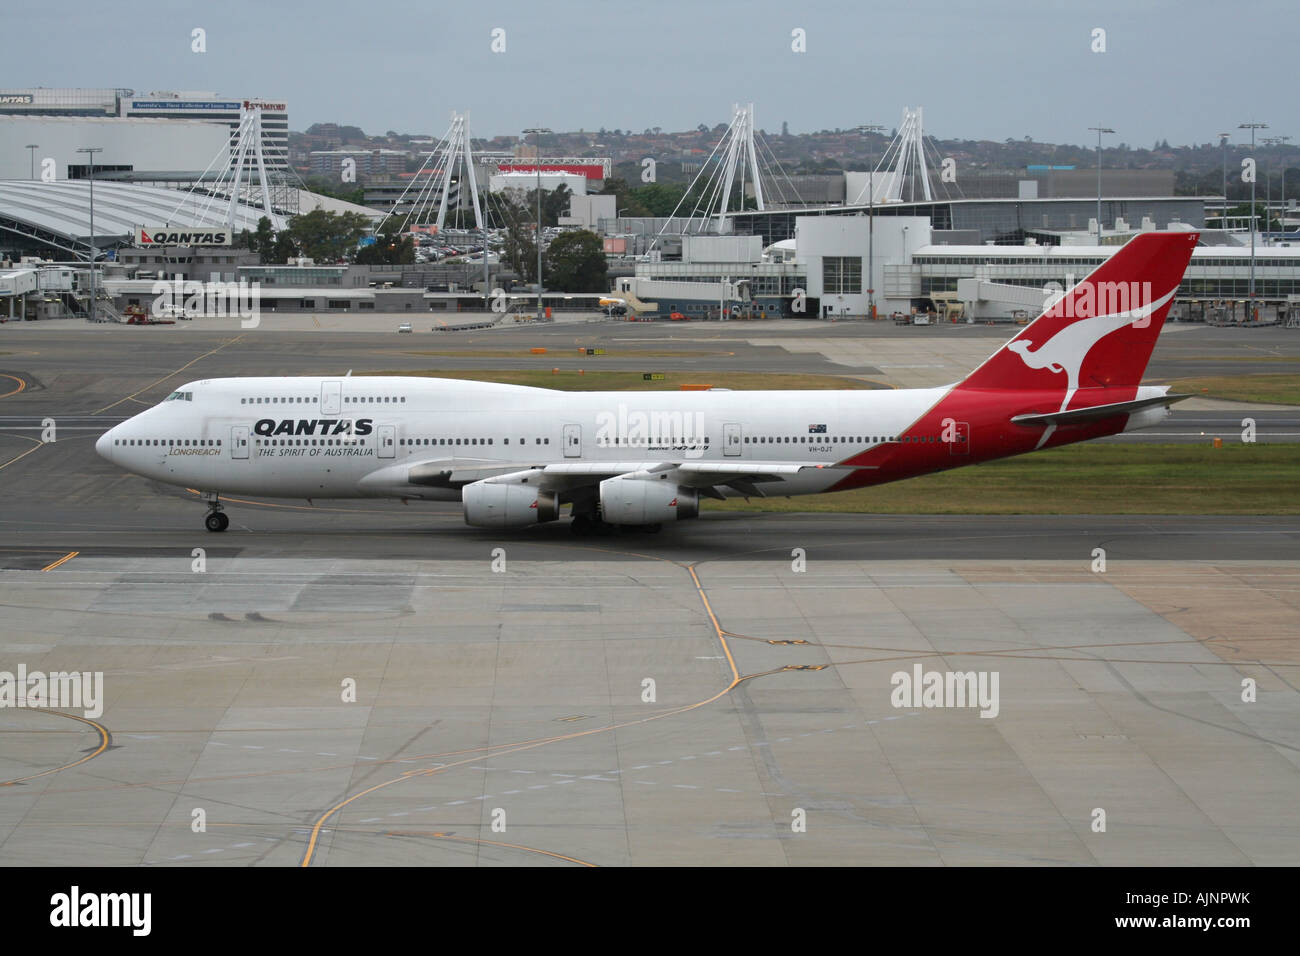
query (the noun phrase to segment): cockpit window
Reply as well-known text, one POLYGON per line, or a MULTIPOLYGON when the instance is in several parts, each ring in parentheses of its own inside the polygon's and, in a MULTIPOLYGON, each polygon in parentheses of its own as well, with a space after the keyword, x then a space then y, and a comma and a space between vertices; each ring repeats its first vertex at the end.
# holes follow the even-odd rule
POLYGON ((166 401, 173 401, 178 400, 189 401, 193 401, 193 391, 177 391, 172 393, 163 400, 166 401))

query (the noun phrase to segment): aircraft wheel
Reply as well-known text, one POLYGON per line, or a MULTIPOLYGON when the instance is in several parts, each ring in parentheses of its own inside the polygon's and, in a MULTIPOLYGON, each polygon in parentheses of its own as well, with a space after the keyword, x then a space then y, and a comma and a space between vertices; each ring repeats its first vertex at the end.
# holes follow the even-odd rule
POLYGON ((222 532, 226 531, 229 525, 229 519, 227 515, 222 512, 210 512, 205 519, 205 526, 209 532, 222 532))
POLYGON ((580 514, 573 517, 571 525, 571 529, 574 535, 581 537, 589 536, 593 532, 594 524, 593 520, 588 516, 584 514, 580 514))

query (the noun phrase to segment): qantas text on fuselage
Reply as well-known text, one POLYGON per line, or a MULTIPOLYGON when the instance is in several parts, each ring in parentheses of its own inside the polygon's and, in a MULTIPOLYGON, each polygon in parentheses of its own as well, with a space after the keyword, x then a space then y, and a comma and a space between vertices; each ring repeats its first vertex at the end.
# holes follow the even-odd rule
POLYGON ((567 504, 578 532, 606 525, 656 526, 697 516, 701 497, 817 494, 878 484, 1157 424, 1180 397, 1140 382, 1198 236, 1189 232, 1140 233, 961 381, 941 388, 825 391, 566 392, 485 382, 390 376, 340 376, 210 379, 185 384, 156 406, 109 430, 96 444, 97 453, 140 476, 199 491, 208 508, 206 527, 219 532, 229 525, 220 498, 232 494, 285 498, 388 497, 462 502, 467 523, 488 528, 522 527, 556 519, 567 504), (1094 289, 1133 289, 1118 298, 1094 289))

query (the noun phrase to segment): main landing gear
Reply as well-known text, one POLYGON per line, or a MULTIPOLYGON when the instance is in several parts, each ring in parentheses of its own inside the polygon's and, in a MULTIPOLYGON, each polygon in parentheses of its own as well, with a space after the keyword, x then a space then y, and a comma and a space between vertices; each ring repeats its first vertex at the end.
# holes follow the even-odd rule
POLYGON ((229 517, 225 514, 217 492, 206 492, 201 495, 210 507, 204 521, 207 531, 216 533, 226 531, 229 525, 229 517))

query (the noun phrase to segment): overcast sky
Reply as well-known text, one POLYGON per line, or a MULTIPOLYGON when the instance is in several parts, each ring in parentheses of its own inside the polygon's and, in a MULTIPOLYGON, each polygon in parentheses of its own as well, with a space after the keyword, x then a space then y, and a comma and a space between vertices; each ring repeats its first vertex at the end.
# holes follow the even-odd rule
POLYGON ((1116 128, 1109 142, 1146 147, 1165 137, 1174 145, 1212 142, 1239 123, 1254 119, 1270 123, 1269 134, 1300 134, 1293 75, 1300 9, 1295 0, 890 0, 570 0, 471 2, 464 0, 69 0, 63 3, 13 5, 7 9, 0 83, 10 87, 128 87, 142 93, 165 89, 214 91, 226 96, 285 99, 293 130, 328 121, 360 126, 367 132, 444 132, 451 110, 469 109, 473 135, 517 134, 524 127, 679 130, 729 121, 732 102, 754 102, 759 128, 800 132, 870 123, 896 127, 904 106, 924 106, 926 131, 940 138, 1003 139, 1010 137, 1062 143, 1094 143, 1090 125, 1116 128), (191 52, 193 29, 206 30, 206 53, 191 52), (806 53, 792 51, 794 30, 804 30, 806 53), (492 52, 493 30, 504 30, 504 52, 492 52), (1092 52, 1097 29, 1104 30, 1105 53, 1092 52))

